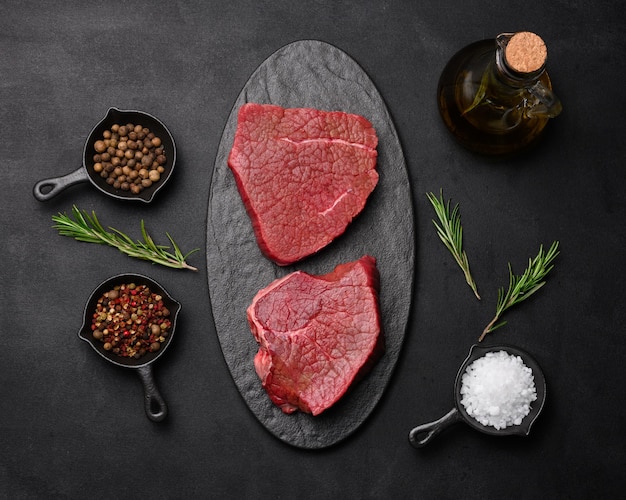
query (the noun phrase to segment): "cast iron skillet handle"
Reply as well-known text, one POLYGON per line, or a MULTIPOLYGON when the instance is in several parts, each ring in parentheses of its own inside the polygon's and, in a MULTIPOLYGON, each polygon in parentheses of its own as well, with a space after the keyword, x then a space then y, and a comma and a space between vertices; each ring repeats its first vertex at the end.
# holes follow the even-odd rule
POLYGON ((88 180, 88 175, 86 172, 84 167, 80 167, 79 169, 63 176, 52 178, 42 180, 36 183, 33 189, 33 193, 36 199, 40 201, 46 201, 52 198, 66 188, 74 184, 88 180), (45 192, 42 190, 47 187, 52 187, 51 191, 45 192))
POLYGON ((412 445, 417 448, 420 448, 424 446, 437 436, 441 431, 462 419, 460 413, 456 407, 441 418, 435 421, 418 426, 411 430, 409 434, 409 440, 412 445))
POLYGON ((155 422, 162 421, 167 415, 167 406, 164 400, 158 390, 153 377, 152 369, 148 364, 137 368, 139 374, 144 388, 144 398, 145 412, 149 419, 155 422))

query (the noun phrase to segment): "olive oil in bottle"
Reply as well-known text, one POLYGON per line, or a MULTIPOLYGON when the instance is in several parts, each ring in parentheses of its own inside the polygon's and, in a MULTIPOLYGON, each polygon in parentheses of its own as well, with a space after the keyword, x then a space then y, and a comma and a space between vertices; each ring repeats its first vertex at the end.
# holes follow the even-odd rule
POLYGON ((494 40, 485 40, 473 43, 456 53, 445 67, 440 78, 438 88, 438 106, 444 122, 453 135, 469 150, 488 155, 504 155, 522 150, 539 136, 550 118, 557 116, 561 110, 561 103, 552 91, 552 85, 545 67, 547 52, 544 42, 539 36, 528 32, 502 33, 494 40))

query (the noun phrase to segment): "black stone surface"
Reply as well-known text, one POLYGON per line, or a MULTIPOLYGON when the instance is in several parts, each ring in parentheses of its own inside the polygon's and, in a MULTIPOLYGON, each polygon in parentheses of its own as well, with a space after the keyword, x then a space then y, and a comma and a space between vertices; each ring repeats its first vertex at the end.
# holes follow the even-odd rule
POLYGON ((403 343, 410 309, 413 287, 415 240, 411 194, 404 158, 394 124, 378 91, 359 65, 344 52, 325 42, 308 40, 294 42, 280 49, 263 62, 243 88, 228 119, 218 152, 212 180, 207 233, 207 272, 213 315, 224 356, 240 392, 253 412, 268 430, 284 441, 295 446, 314 449, 332 445, 350 435, 369 415, 380 399, 391 377, 403 343), (364 210, 348 227, 345 233, 316 255, 290 266, 279 267, 261 254, 233 176, 227 165, 227 159, 233 143, 239 109, 246 101, 287 107, 309 107, 330 111, 336 110, 362 115, 372 122, 379 138, 377 165, 379 181, 364 210), (318 275, 332 271, 339 264, 356 260, 367 254, 376 258, 381 281, 380 304, 385 343, 385 354, 368 376, 334 406, 317 417, 300 413, 286 415, 270 401, 254 369, 253 360, 258 348, 248 326, 246 311, 256 293, 276 279, 296 270, 318 275))
POLYGON ((9 498, 500 498, 619 498, 625 487, 626 412, 623 403, 626 311, 624 250, 626 246, 625 105, 623 83, 626 74, 623 2, 508 2, 444 0, 438 2, 354 1, 80 1, 60 2, 5 1, 0 4, 0 228, 0 497, 9 498), (211 311, 206 263, 207 219, 211 179, 226 122, 242 87, 262 61, 289 43, 313 39, 329 43, 350 55, 373 80, 393 118, 407 166, 413 203, 416 244, 414 295, 405 339, 387 389, 365 422, 340 443, 314 451, 289 445, 266 430, 240 396, 222 352, 211 311), (473 155, 457 144, 441 122, 436 105, 436 87, 442 68, 455 52, 472 42, 522 28, 539 33, 548 45, 548 71, 565 110, 548 124, 543 140, 529 153, 499 162, 473 155), (464 425, 455 426, 423 449, 414 449, 407 440, 411 428, 439 417, 453 406, 455 373, 494 312, 498 288, 508 283, 508 261, 519 274, 542 244, 547 245, 559 239, 562 251, 544 289, 506 315, 507 325, 486 338, 487 345, 510 344, 526 350, 542 367, 549 390, 544 408, 528 437, 491 437, 464 425), (99 358, 77 335, 87 297, 100 282, 124 271, 149 275, 182 304, 174 340, 155 368, 155 379, 170 411, 165 422, 152 422, 145 417, 138 375, 99 358), (146 111, 166 123, 178 146, 175 172, 151 204, 128 203, 104 195, 88 183, 76 184, 46 203, 37 201, 31 193, 36 181, 80 168, 87 134, 111 106, 146 111), (50 216, 73 206, 96 211, 102 222, 140 238, 140 219, 158 243, 167 243, 167 231, 184 250, 202 249, 188 259, 198 272, 172 270, 128 258, 111 248, 78 242, 55 234, 50 216), (465 245, 483 300, 478 303, 431 227, 433 214, 423 193, 440 190, 461 207, 465 245))

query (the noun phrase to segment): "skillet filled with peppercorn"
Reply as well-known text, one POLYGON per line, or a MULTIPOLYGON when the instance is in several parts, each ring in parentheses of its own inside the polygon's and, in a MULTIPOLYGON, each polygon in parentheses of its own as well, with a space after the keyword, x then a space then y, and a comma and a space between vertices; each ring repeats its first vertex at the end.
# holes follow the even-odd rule
POLYGON ((102 192, 118 199, 150 202, 156 193, 161 189, 172 174, 176 160, 176 150, 173 138, 163 123, 155 117, 145 112, 133 110, 122 110, 115 108, 110 108, 105 116, 93 129, 89 135, 84 148, 82 167, 68 174, 39 181, 34 185, 33 194, 38 201, 46 201, 52 198, 68 187, 80 182, 89 181, 102 192))
POLYGON ((166 292, 164 288, 155 281, 145 276, 136 274, 122 274, 108 279, 97 287, 91 295, 85 307, 83 324, 79 332, 79 337, 91 345, 94 350, 105 359, 119 366, 136 369, 143 383, 145 410, 147 417, 154 421, 162 421, 167 415, 167 406, 155 383, 151 364, 163 354, 171 342, 175 329, 176 321, 181 305, 166 292))

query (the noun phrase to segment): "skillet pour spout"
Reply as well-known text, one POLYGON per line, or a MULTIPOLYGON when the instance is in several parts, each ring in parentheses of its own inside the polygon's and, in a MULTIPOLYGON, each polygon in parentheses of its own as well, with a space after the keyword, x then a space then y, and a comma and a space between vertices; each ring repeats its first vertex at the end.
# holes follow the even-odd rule
POLYGON ((174 336, 178 314, 181 308, 181 304, 171 297, 161 285, 149 277, 138 274, 122 274, 112 277, 100 284, 92 293, 85 306, 83 324, 78 334, 79 338, 87 343, 103 358, 109 362, 121 367, 136 370, 141 380, 144 391, 144 407, 146 415, 151 421, 158 422, 164 420, 168 413, 168 407, 157 387, 153 373, 152 364, 163 355, 171 343, 174 336), (147 353, 138 359, 120 356, 112 351, 104 349, 104 344, 93 337, 91 326, 93 315, 96 310, 98 301, 102 295, 117 286, 131 283, 147 286, 151 292, 161 295, 165 307, 170 311, 169 318, 171 325, 169 334, 162 343, 159 350, 147 353))

